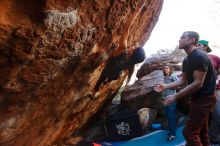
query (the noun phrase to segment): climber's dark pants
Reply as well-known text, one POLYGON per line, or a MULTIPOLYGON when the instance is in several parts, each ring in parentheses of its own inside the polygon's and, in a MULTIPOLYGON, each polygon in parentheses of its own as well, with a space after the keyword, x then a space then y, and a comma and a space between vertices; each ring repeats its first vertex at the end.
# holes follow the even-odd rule
POLYGON ((211 96, 201 97, 192 97, 190 111, 188 117, 189 115, 189 118, 183 130, 183 134, 186 140, 187 146, 209 146, 208 127, 208 122, 209 116, 211 112, 212 111, 216 101, 216 99, 215 95, 209 95, 211 96))

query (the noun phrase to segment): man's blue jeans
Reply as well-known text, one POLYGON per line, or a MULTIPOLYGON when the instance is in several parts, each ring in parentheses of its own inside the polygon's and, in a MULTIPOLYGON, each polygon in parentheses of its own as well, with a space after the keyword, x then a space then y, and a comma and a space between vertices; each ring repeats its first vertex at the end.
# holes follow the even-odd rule
POLYGON ((165 106, 164 107, 168 122, 169 130, 170 134, 175 136, 176 134, 176 102, 172 103, 171 105, 165 106))

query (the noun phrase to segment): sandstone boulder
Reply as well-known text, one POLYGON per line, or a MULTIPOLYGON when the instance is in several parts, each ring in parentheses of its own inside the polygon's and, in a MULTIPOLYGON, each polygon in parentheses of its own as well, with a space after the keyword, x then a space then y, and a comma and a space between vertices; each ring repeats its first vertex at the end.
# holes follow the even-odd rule
POLYGON ((138 77, 136 78, 140 78, 146 75, 147 75, 155 70, 161 70, 164 64, 169 64, 173 67, 174 71, 181 71, 181 65, 183 60, 186 56, 185 52, 182 52, 184 51, 177 48, 173 51, 169 52, 170 51, 165 51, 163 50, 161 51, 149 58, 145 61, 137 72, 136 76, 138 77))
MULTIPOLYGON (((120 87, 127 76, 127 72, 123 71, 119 79, 107 83, 101 86, 98 91, 94 91, 95 85, 105 67, 107 61, 111 56, 119 41, 125 25, 131 13, 135 11, 139 0, 132 0, 128 1, 122 0, 113 1, 107 0, 102 1, 98 0, 91 0, 87 1, 81 0, 1 0, 0 5, 0 106, 0 145, 7 146, 43 146, 58 145, 71 135, 75 133, 85 125, 99 110, 107 107, 114 95, 120 87)), ((132 25, 130 31, 128 38, 128 47, 143 46, 148 39, 152 30, 157 22, 161 9, 163 0, 146 0, 144 6, 132 25)), ((69 143, 74 143, 73 137, 69 143)))

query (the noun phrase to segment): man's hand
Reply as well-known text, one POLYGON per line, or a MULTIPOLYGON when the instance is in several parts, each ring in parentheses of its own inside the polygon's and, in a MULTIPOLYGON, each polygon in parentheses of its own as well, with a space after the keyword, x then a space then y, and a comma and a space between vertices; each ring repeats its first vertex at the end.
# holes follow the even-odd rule
POLYGON ((156 92, 161 92, 165 90, 165 84, 159 84, 155 86, 154 89, 156 92))
POLYGON ((162 103, 165 105, 169 105, 173 103, 173 102, 177 100, 176 99, 175 95, 177 94, 170 94, 172 95, 168 95, 164 101, 162 103))

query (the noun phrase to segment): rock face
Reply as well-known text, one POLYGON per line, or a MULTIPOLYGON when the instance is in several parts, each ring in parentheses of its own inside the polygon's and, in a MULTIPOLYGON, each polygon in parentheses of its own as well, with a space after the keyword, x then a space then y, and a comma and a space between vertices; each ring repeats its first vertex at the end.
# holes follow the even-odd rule
POLYGON ((157 115, 157 111, 149 108, 143 108, 139 110, 138 109, 138 113, 137 111, 139 118, 142 129, 146 130, 150 128, 150 124, 155 120, 157 115))
MULTIPOLYGON (((163 74, 161 70, 156 70, 151 73, 141 78, 140 78, 131 85, 127 86, 123 91, 121 95, 122 101, 129 107, 135 108, 137 109, 145 107, 159 110, 162 108, 161 99, 161 94, 156 92, 155 92, 153 88, 158 84, 164 83, 163 82, 163 74)), ((179 75, 181 74, 180 70, 173 73, 179 75)))
POLYGON ((122 93, 122 98, 126 100, 129 100, 134 98, 143 96, 155 90, 153 88, 158 84, 164 83, 163 82, 163 74, 161 70, 156 70, 150 73, 151 74, 146 75, 143 77, 134 82, 132 85, 126 87, 122 93))
MULTIPOLYGON (((140 77, 131 85, 126 86, 122 93, 121 92, 122 103, 128 107, 134 108, 137 109, 143 109, 147 108, 148 110, 143 110, 145 111, 141 117, 145 116, 145 119, 139 118, 141 119, 142 127, 146 127, 142 125, 145 123, 149 124, 150 122, 147 122, 146 115, 150 113, 149 110, 155 110, 158 114, 156 118, 162 121, 163 124, 167 121, 166 117, 164 113, 164 109, 161 100, 161 93, 158 93, 154 91, 154 87, 158 84, 164 83, 163 82, 163 78, 164 78, 162 70, 164 64, 168 64, 172 66, 174 69, 174 74, 175 74, 180 77, 181 73, 181 67, 182 61, 185 56, 184 52, 177 50, 172 51, 174 52, 168 53, 167 53, 147 59, 145 62, 138 71, 137 77, 140 77)), ((188 113, 189 106, 188 102, 190 98, 186 96, 179 100, 178 99, 177 106, 177 113, 186 114, 188 113)), ((153 115, 151 118, 151 122, 155 119, 153 115)), ((177 93, 178 91, 180 89, 177 89, 177 93)), ((146 126, 147 127, 150 125, 146 126)))
POLYGON ((180 71, 181 69, 181 65, 183 60, 186 56, 186 53, 181 50, 177 48, 175 50, 171 52, 167 52, 160 54, 158 54, 146 60, 142 65, 138 71, 136 76, 138 77, 136 78, 140 78, 146 75, 147 75, 155 70, 161 70, 163 67, 163 65, 168 64, 173 67, 173 70, 176 71, 180 71))
MULTIPOLYGON (((127 1, 123 0, 107 1, 92 0, 88 1, 80 0, 0 0, 0 110, 0 145, 9 146, 44 146, 56 144, 63 140, 86 124, 91 117, 103 106, 111 100, 112 96, 122 84, 128 73, 124 71, 119 79, 106 84, 100 87, 98 91, 94 91, 95 85, 106 64, 107 59, 112 55, 111 47, 118 43, 128 17, 135 9, 139 0, 133 0, 127 1)), ((157 22, 163 1, 161 0, 146 0, 145 5, 135 20, 131 27, 127 45, 131 47, 136 45, 141 46, 147 41, 153 28, 157 22)))
POLYGON ((154 56, 145 60, 145 61, 137 72, 137 74, 138 80, 133 83, 132 85, 126 86, 122 93, 122 98, 126 100, 133 99, 137 97, 140 97, 145 96, 149 94, 153 91, 154 93, 154 89, 153 88, 158 84, 164 83, 163 82, 163 73, 162 71, 163 65, 168 64, 173 67, 174 74, 177 74, 175 75, 180 76, 181 74, 182 62, 186 55, 186 54, 178 49, 175 49, 174 51, 163 54, 157 54, 157 56, 154 56))

